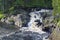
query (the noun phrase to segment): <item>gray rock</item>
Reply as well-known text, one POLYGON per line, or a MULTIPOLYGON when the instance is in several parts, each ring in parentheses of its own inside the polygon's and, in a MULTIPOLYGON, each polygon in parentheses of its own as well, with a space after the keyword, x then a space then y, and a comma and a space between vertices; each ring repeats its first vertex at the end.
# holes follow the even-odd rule
POLYGON ((31 31, 31 34, 29 30, 28 32, 24 33, 26 32, 21 33, 23 34, 15 35, 22 32, 19 32, 15 34, 11 35, 7 37, 7 36, 2 38, 2 40, 43 40, 43 38, 41 34, 37 33, 32 33, 31 31), (25 36, 24 37, 24 35, 25 35, 25 36))

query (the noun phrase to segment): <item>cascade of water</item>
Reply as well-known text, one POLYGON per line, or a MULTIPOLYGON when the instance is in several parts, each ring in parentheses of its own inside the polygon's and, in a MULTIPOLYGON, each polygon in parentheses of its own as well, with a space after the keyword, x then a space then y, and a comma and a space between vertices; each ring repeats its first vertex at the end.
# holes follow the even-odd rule
POLYGON ((39 13, 38 14, 36 10, 35 12, 31 12, 30 15, 31 16, 30 21, 28 24, 28 27, 31 27, 32 25, 36 20, 40 20, 41 24, 42 22, 42 18, 40 14, 39 13))
POLYGON ((50 10, 41 9, 40 11, 36 11, 36 10, 30 13, 29 15, 31 16, 30 21, 28 24, 28 28, 29 26, 30 28, 33 23, 34 22, 36 21, 34 20, 40 20, 41 24, 42 22, 41 12, 49 12, 50 10))
MULTIPOLYGON (((41 26, 40 29, 37 25, 37 23, 40 23, 38 24, 43 23, 43 18, 40 13, 41 12, 49 12, 49 10, 45 10, 41 9, 43 10, 31 12, 30 14, 31 18, 30 16, 30 23, 29 21, 28 26, 30 30, 30 31, 39 32, 41 34, 47 33, 43 31, 42 30, 41 26)), ((48 33, 47 34, 44 38, 43 36, 43 40, 47 40, 49 39, 44 39, 47 37, 48 33)))
MULTIPOLYGON (((50 34, 47 33, 47 32, 45 32, 42 29, 40 25, 43 23, 43 17, 42 17, 40 12, 49 12, 49 10, 44 10, 43 9, 39 11, 37 11, 36 10, 30 13, 29 15, 32 16, 30 17, 30 22, 28 23, 28 27, 23 27, 19 30, 17 32, 12 32, 13 33, 7 34, 7 35, 4 35, 0 37, 3 37, 4 40, 4 37, 8 37, 6 40, 8 40, 10 35, 10 39, 13 38, 15 40, 15 38, 17 38, 21 40, 20 37, 21 36, 21 38, 22 38, 22 35, 25 36, 26 39, 24 39, 24 40, 26 40, 26 39, 28 40, 28 39, 32 40, 31 37, 29 38, 29 36, 27 36, 27 38, 26 38, 26 35, 28 35, 29 34, 30 36, 33 36, 32 38, 33 38, 33 40, 35 39, 35 40, 49 40, 48 37, 50 34), (28 31, 31 31, 31 32, 28 32, 28 31), (37 24, 39 24, 39 26, 37 24), (27 31, 26 33, 25 31, 27 31), (39 33, 37 34, 37 33, 39 33), (23 34, 21 35, 21 34, 23 34), (14 37, 16 37, 14 38, 14 37), (21 30, 22 30, 22 31, 21 30)), ((23 38, 24 38, 24 37, 23 38)), ((23 39, 22 39, 23 40, 23 39)))

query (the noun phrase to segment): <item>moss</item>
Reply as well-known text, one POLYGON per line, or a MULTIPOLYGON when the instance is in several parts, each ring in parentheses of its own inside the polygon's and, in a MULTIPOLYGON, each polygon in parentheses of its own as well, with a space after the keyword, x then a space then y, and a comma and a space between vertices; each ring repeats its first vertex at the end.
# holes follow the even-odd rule
POLYGON ((12 19, 10 19, 9 22, 14 22, 14 20, 12 19))

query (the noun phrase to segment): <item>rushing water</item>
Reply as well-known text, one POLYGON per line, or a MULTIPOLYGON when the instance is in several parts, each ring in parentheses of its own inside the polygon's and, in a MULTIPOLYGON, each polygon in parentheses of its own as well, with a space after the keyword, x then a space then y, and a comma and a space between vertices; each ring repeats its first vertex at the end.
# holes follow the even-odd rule
POLYGON ((42 24, 43 26, 43 18, 41 14, 41 13, 46 12, 50 12, 50 10, 41 9, 40 11, 34 11, 29 13, 30 17, 30 20, 27 25, 28 25, 28 27, 24 27, 19 30, 22 30, 22 32, 18 31, 19 32, 13 32, 9 34, 6 35, 8 36, 3 37, 2 40, 45 40, 49 40, 48 37, 50 34, 46 32, 42 31, 42 26, 43 28, 42 24), (28 35, 29 35, 29 36, 28 37, 28 35), (33 39, 31 39, 31 38, 32 38, 33 39))
POLYGON ((40 11, 34 11, 34 12, 32 12, 30 14, 31 17, 30 17, 30 22, 28 23, 28 26, 30 31, 38 32, 39 34, 44 34, 42 35, 43 36, 43 40, 48 40, 48 38, 45 37, 48 37, 49 35, 47 32, 42 31, 42 28, 43 26, 41 27, 41 25, 43 25, 42 23, 43 23, 43 17, 41 16, 41 13, 43 13, 43 12, 49 12, 49 10, 44 10, 44 9, 41 9, 40 11), (37 25, 37 24, 39 24, 37 25), (40 25, 38 26, 38 25, 40 25), (40 27, 39 26, 40 26, 40 27))

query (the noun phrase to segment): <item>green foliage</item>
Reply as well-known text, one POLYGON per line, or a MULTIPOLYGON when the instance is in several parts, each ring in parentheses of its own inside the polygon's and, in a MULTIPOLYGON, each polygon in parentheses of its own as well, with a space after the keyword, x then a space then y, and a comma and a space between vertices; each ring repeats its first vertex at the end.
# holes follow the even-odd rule
POLYGON ((55 20, 54 20, 57 25, 60 26, 60 7, 60 0, 51 0, 53 1, 52 4, 54 9, 53 10, 53 15, 55 16, 59 16, 59 17, 55 18, 55 20))
POLYGON ((53 0, 16 0, 15 4, 16 3, 18 5, 26 7, 52 7, 52 3, 51 5, 52 1, 53 0))
POLYGON ((15 3, 15 5, 19 5, 24 6, 24 0, 16 0, 15 3))
POLYGON ((9 13, 12 14, 14 13, 14 7, 10 7, 12 8, 9 8, 9 13))
POLYGON ((0 19, 4 18, 5 17, 4 14, 0 14, 0 19))
POLYGON ((4 18, 5 17, 2 11, 0 11, 0 19, 4 18))
MULTIPOLYGON (((52 7, 52 3, 51 5, 52 0, 0 0, 0 9, 5 13, 9 13, 7 14, 12 13, 10 14, 14 13, 14 11, 15 9, 14 10, 15 6, 19 7, 17 6, 28 7, 52 7)), ((17 10, 18 10, 18 9, 17 8, 17 10)))
POLYGON ((14 9, 14 7, 12 7, 9 9, 10 11, 14 9))
POLYGON ((2 10, 1 12, 0 10, 0 14, 3 14, 2 10))
POLYGON ((54 9, 53 12, 54 10, 53 14, 54 12, 54 16, 59 15, 60 15, 60 0, 52 0, 53 1, 52 4, 54 9))

